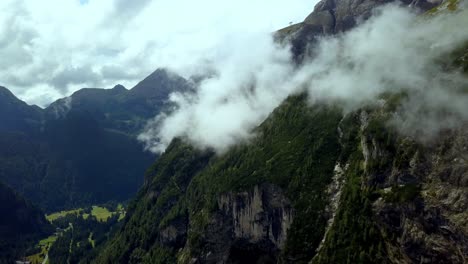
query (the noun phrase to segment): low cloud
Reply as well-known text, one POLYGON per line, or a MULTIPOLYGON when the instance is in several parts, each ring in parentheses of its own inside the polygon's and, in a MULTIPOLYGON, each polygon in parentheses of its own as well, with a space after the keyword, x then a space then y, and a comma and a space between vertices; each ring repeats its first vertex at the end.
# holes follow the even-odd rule
POLYGON ((279 47, 271 39, 269 34, 254 34, 234 39, 215 49, 221 53, 217 61, 211 61, 208 68, 215 74, 201 83, 195 95, 173 94, 171 99, 178 106, 176 111, 158 116, 140 137, 152 151, 162 152, 174 137, 184 137, 200 148, 213 148, 220 152, 241 141, 247 140, 252 137, 252 130, 272 112, 288 95, 307 90, 312 105, 316 101, 333 103, 340 102, 345 111, 350 111, 376 100, 383 92, 407 92, 409 96, 391 122, 408 135, 421 130, 428 135, 468 120, 468 95, 462 88, 468 87, 466 78, 455 72, 449 72, 438 62, 447 58, 453 50, 462 46, 468 41, 468 31, 460 29, 460 25, 468 25, 468 15, 466 9, 454 13, 432 17, 418 16, 406 8, 390 5, 376 11, 375 16, 351 31, 336 36, 322 38, 313 47, 313 55, 299 68, 295 68, 290 60, 289 47, 279 47))
POLYGON ((258 35, 254 34, 231 40, 228 45, 219 48, 220 52, 224 53, 216 63, 211 63, 208 68, 211 76, 200 83, 196 94, 172 94, 171 101, 177 105, 178 110, 168 115, 162 115, 158 117, 149 125, 147 131, 139 137, 148 143, 153 151, 163 151, 169 142, 176 136, 186 136, 196 145, 200 147, 210 146, 221 151, 241 140, 248 139, 251 135, 250 130, 262 120, 291 93, 290 86, 290 77, 294 71, 288 50, 275 45, 270 35, 258 35))

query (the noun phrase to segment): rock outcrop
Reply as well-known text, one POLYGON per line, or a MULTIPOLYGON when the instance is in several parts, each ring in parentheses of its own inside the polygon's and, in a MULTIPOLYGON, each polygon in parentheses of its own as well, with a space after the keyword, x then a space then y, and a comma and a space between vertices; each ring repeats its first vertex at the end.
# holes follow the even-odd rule
POLYGON ((285 247, 287 237, 287 233, 293 221, 294 211, 289 200, 279 187, 269 184, 264 184, 259 186, 255 186, 252 190, 235 193, 231 192, 220 196, 217 201, 218 207, 207 227, 208 233, 206 240, 211 247, 206 247, 204 252, 196 261, 213 263, 218 262, 228 263, 265 261, 269 259, 273 261, 285 247))
POLYGON ((386 4, 393 3, 410 6, 416 10, 423 12, 435 7, 440 4, 443 0, 385 0, 381 1, 375 0, 323 0, 316 5, 313 12, 301 23, 294 26, 279 31, 278 35, 280 39, 288 39, 292 44, 292 51, 297 61, 301 62, 305 56, 311 55, 308 50, 313 49, 313 44, 318 37, 335 34, 349 30, 355 27, 360 21, 364 21, 371 17, 376 8, 386 4))

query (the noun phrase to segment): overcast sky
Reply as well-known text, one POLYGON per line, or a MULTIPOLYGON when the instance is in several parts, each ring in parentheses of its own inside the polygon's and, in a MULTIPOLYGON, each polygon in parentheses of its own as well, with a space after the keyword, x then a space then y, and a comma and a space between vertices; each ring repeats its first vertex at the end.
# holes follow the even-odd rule
POLYGON ((202 65, 230 53, 229 43, 242 41, 242 37, 248 35, 267 34, 292 22, 296 23, 301 21, 312 11, 317 0, 239 0, 233 1, 203 0, 131 0, 1 0, 0 5, 0 56, 2 63, 0 70, 0 85, 9 88, 19 97, 31 104, 46 105, 56 99, 69 95, 81 87, 112 87, 119 82, 129 88, 159 67, 169 67, 185 75, 192 73, 202 65))

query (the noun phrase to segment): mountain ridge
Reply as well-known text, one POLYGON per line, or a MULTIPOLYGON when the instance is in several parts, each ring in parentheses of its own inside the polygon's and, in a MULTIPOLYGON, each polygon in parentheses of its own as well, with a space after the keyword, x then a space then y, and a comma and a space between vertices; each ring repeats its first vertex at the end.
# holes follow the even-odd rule
POLYGON ((43 109, 29 105, 15 97, 7 88, 1 88, 0 94, 0 111, 1 122, 0 127, 0 149, 7 149, 10 144, 21 146, 15 153, 0 152, 0 179, 30 199, 36 202, 47 211, 51 211, 113 200, 122 201, 129 199, 142 183, 145 169, 157 156, 144 150, 143 144, 138 141, 136 137, 143 129, 147 121, 160 113, 169 109, 170 105, 166 104, 170 93, 190 89, 190 84, 182 78, 165 70, 158 70, 129 90, 118 84, 112 89, 91 88, 78 90, 70 96, 60 99, 43 109))

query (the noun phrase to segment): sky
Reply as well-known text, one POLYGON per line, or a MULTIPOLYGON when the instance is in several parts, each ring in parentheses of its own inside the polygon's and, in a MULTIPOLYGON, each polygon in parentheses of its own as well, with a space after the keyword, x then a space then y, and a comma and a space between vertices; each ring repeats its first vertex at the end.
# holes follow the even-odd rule
POLYGON ((0 85, 8 88, 20 98, 30 104, 45 106, 55 100, 66 96, 83 87, 111 88, 118 83, 130 88, 159 67, 165 67, 171 69, 185 77, 195 74, 212 63, 228 56, 232 49, 232 42, 241 45, 261 35, 265 36, 276 30, 293 23, 301 22, 312 10, 318 0, 255 0, 220 1, 214 0, 131 0, 1 0, 0 7, 2 14, 0 18, 0 57, 3 63, 0 69, 0 85))

